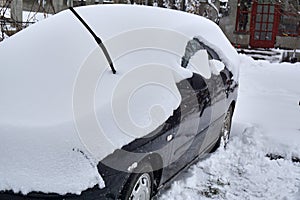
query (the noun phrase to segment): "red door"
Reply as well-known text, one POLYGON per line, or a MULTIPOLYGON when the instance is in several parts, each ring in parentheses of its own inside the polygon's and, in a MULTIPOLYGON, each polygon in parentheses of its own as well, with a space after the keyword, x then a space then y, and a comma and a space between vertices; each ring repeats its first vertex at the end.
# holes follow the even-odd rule
POLYGON ((275 44, 276 36, 278 30, 279 20, 279 5, 277 4, 267 3, 271 1, 263 0, 259 0, 259 2, 255 1, 253 2, 251 18, 250 33, 250 46, 256 48, 273 48, 275 44))

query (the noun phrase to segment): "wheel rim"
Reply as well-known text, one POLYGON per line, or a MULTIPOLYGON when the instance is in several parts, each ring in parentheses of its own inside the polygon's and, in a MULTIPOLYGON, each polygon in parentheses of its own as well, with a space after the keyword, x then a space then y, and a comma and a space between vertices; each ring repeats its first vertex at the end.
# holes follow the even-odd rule
POLYGON ((224 121, 224 124, 222 130, 222 137, 224 144, 225 148, 229 140, 231 125, 231 109, 229 109, 226 114, 224 121))
POLYGON ((143 173, 145 174, 141 175, 133 188, 129 199, 132 200, 150 200, 151 194, 151 179, 149 174, 147 173, 143 173))

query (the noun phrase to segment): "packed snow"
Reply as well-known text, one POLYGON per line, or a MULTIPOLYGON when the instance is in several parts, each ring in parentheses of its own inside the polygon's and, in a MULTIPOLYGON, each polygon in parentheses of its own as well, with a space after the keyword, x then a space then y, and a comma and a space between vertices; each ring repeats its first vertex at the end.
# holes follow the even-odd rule
POLYGON ((233 125, 230 142, 225 151, 222 147, 216 152, 194 165, 182 175, 172 184, 171 188, 162 192, 159 199, 164 200, 172 199, 176 200, 223 199, 235 200, 248 199, 259 199, 263 200, 268 199, 279 199, 300 200, 300 194, 300 101, 300 89, 299 85, 300 77, 300 63, 293 64, 285 63, 272 63, 265 61, 255 61, 245 55, 241 55, 242 62, 240 66, 240 84, 238 101, 233 121, 233 125))

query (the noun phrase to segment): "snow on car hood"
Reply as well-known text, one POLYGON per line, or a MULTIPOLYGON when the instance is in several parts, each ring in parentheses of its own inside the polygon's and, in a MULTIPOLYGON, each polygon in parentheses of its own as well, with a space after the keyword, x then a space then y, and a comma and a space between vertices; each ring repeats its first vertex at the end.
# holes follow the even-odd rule
MULTIPOLYGON (((0 119, 0 190, 11 190, 24 193, 35 191, 64 194, 69 193, 79 193, 98 184, 101 189, 105 185, 97 170, 97 163, 115 150, 152 131, 165 121, 180 104, 181 99, 175 83, 192 75, 191 71, 180 67, 181 57, 184 53, 186 43, 196 35, 221 50, 234 51, 220 29, 213 23, 201 17, 171 10, 138 6, 110 5, 78 8, 78 12, 102 39, 110 54, 117 70, 117 74, 113 75, 102 52, 88 32, 69 10, 60 13, 43 21, 33 25, 1 43, 0 48, 1 61, 0 68, 0 108, 1 112, 0 119)), ((228 54, 233 57, 234 53, 228 54)))

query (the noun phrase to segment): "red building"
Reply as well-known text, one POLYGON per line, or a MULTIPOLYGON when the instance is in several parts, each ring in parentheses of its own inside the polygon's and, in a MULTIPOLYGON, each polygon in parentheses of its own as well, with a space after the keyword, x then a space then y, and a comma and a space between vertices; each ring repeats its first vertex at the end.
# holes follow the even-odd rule
POLYGON ((276 0, 229 0, 229 5, 231 9, 229 15, 222 18, 220 22, 220 26, 234 45, 247 46, 255 48, 271 48, 275 47, 292 48, 300 48, 300 7, 299 0, 286 0, 281 2, 276 0), (231 24, 235 21, 235 25, 231 24))

